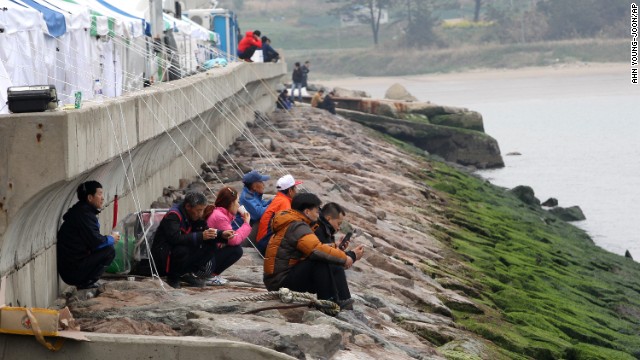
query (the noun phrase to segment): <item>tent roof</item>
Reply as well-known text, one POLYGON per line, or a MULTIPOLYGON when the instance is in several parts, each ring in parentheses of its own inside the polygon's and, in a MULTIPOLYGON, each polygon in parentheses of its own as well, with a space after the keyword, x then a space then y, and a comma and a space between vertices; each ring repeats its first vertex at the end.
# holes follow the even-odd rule
POLYGON ((40 12, 43 16, 46 23, 49 35, 54 37, 58 37, 62 35, 67 32, 66 26, 66 22, 65 15, 58 11, 53 10, 48 7, 37 2, 33 0, 10 0, 16 3, 25 5, 34 9, 40 12))
POLYGON ((42 15, 40 12, 25 5, 6 0, 0 0, 0 6, 7 9, 4 11, 0 11, 0 22, 6 34, 10 34, 20 31, 24 31, 37 29, 43 31, 47 31, 46 24, 42 15))

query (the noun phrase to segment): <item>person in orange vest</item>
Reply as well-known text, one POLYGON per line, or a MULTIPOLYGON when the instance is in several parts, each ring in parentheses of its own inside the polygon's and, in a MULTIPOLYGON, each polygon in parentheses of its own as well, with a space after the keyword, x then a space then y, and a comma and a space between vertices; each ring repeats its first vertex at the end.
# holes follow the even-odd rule
POLYGON ((256 235, 257 242, 256 246, 260 252, 264 255, 269 239, 273 233, 271 229, 271 222, 274 215, 281 211, 291 209, 291 202, 297 191, 296 186, 303 183, 300 181, 296 181, 292 175, 288 174, 277 180, 276 187, 278 191, 275 197, 265 211, 260 221, 257 236, 256 235))
POLYGON ((263 281, 268 291, 276 291, 283 287, 294 291, 314 293, 321 300, 330 300, 338 304, 341 310, 349 310, 353 308, 353 303, 344 271, 352 266, 356 258, 355 254, 350 255, 332 245, 322 243, 312 230, 319 218, 321 201, 315 194, 307 193, 299 193, 292 200, 291 209, 277 213, 272 222, 274 234, 270 240, 265 254, 263 281))

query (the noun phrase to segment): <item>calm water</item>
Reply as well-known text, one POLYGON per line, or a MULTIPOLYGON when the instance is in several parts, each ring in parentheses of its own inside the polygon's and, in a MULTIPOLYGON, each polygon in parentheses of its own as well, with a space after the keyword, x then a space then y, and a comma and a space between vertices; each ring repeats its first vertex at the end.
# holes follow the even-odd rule
POLYGON ((628 67, 572 71, 559 69, 481 74, 433 76, 387 79, 357 79, 330 82, 348 87, 367 90, 379 98, 393 81, 401 83, 417 98, 442 104, 466 107, 480 112, 484 116, 485 131, 498 140, 506 164, 505 168, 479 172, 494 184, 510 188, 520 184, 531 186, 541 202, 550 197, 558 198, 560 206, 579 205, 587 217, 586 221, 573 223, 587 230, 598 246, 622 255, 628 249, 636 260, 640 260, 640 111, 640 86, 628 84, 628 67), (504 156, 510 152, 520 152, 522 156, 504 156))

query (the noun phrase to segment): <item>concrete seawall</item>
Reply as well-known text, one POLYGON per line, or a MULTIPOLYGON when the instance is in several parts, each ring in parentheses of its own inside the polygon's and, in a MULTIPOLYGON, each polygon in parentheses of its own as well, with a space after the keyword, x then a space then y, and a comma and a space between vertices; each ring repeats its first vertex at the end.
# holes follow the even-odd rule
POLYGON ((44 360, 54 359, 63 360, 89 359, 95 360, 132 359, 178 360, 189 360, 205 358, 212 360, 239 359, 268 360, 291 360, 295 358, 279 352, 252 344, 232 341, 198 337, 146 336, 92 333, 84 333, 90 342, 67 340, 59 351, 53 352, 38 344, 32 336, 8 335, 0 335, 0 352, 3 360, 21 360, 26 358, 44 360))
POLYGON ((202 162, 212 160, 241 134, 246 123, 253 119, 255 111, 267 111, 273 108, 275 96, 273 91, 286 71, 285 64, 251 64, 239 63, 176 81, 162 84, 97 104, 88 104, 79 110, 0 116, 0 273, 3 277, 1 291, 4 303, 13 305, 47 307, 59 293, 55 254, 56 233, 64 213, 76 200, 75 188, 86 179, 95 179, 103 184, 107 206, 99 217, 104 234, 110 230, 113 214, 111 205, 115 194, 119 195, 119 218, 137 209, 129 185, 135 177, 134 198, 144 209, 160 195, 163 187, 176 184, 178 178, 195 176, 202 162))

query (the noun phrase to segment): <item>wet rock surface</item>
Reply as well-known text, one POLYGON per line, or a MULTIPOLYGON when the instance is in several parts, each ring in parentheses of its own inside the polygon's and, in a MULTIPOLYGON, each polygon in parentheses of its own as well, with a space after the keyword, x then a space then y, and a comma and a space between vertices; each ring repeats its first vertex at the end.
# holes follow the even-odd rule
POLYGON ((68 304, 84 330, 117 333, 185 336, 193 335, 249 342, 285 353, 300 359, 445 359, 445 354, 466 354, 472 358, 482 351, 486 341, 456 324, 453 314, 480 314, 484 310, 473 298, 478 291, 453 275, 454 271, 439 271, 437 277, 432 270, 446 265, 463 272, 464 266, 440 239, 429 234, 430 226, 449 226, 444 214, 444 199, 418 179, 431 170, 430 162, 404 152, 382 140, 369 129, 321 110, 299 107, 288 113, 276 112, 263 119, 259 118, 228 151, 230 158, 225 155, 202 166, 202 176, 211 173, 212 181, 196 178, 181 182, 180 188, 166 187, 161 195, 168 202, 178 201, 187 189, 204 190, 213 199, 207 188, 217 191, 222 185, 218 179, 224 179, 224 185, 241 189, 240 178, 244 170, 255 169, 270 174, 272 178, 266 184, 266 197, 274 196, 276 179, 287 173, 303 181, 302 189, 319 195, 324 203, 334 201, 345 206, 349 225, 362 231, 352 242, 351 246, 365 245, 365 255, 346 274, 354 301, 354 310, 343 311, 333 318, 303 303, 296 308, 277 300, 231 301, 235 298, 263 295, 267 292, 262 283, 262 259, 253 248, 247 247, 241 260, 222 275, 231 282, 225 286, 173 289, 156 278, 138 278, 134 281, 108 279, 94 298, 67 296, 60 305, 68 304))

